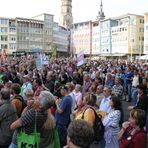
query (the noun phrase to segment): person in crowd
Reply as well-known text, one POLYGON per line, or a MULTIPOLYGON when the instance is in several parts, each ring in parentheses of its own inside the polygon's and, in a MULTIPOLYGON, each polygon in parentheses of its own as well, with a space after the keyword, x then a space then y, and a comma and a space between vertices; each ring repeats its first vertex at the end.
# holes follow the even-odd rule
POLYGON ((66 84, 68 81, 68 77, 64 69, 62 69, 60 74, 59 75, 59 82, 62 84, 66 84))
POLYGON ((91 93, 86 93, 83 99, 83 105, 84 105, 81 110, 77 113, 76 118, 77 119, 83 119, 87 121, 88 122, 93 126, 93 125, 95 121, 95 114, 93 110, 92 111, 91 107, 95 109, 96 99, 96 95, 91 93))
POLYGON ((107 86, 113 87, 114 83, 114 79, 111 73, 109 73, 106 75, 106 79, 105 84, 107 86))
POLYGON ((121 84, 121 79, 119 78, 115 78, 115 84, 112 89, 112 93, 116 96, 117 96, 121 99, 122 99, 123 93, 123 86, 121 84))
POLYGON ((48 88, 51 93, 55 92, 54 91, 54 87, 53 74, 49 72, 48 71, 46 78, 45 86, 48 88))
POLYGON ((21 130, 22 129, 24 130, 26 134, 31 134, 34 130, 34 126, 36 121, 36 126, 37 132, 39 132, 41 133, 42 128, 47 119, 48 115, 48 111, 46 111, 50 108, 54 101, 54 97, 53 96, 50 92, 44 91, 43 90, 38 98, 38 100, 35 100, 34 103, 33 107, 30 109, 24 114, 14 122, 10 125, 11 130, 17 130, 14 133, 11 145, 10 144, 9 148, 17 148, 17 135, 21 130), (48 93, 48 98, 43 96, 48 93))
POLYGON ((105 86, 103 90, 104 97, 101 101, 99 110, 104 112, 109 113, 111 110, 110 102, 111 94, 112 92, 111 87, 107 86, 105 86))
POLYGON ((133 74, 130 67, 128 67, 126 68, 125 77, 125 82, 127 93, 128 93, 126 101, 130 102, 131 100, 131 87, 133 78, 133 74))
POLYGON ((61 148, 66 145, 67 129, 68 126, 70 122, 70 118, 72 105, 72 99, 70 95, 69 94, 68 90, 69 88, 65 85, 61 87, 60 91, 62 96, 63 96, 61 100, 59 99, 56 100, 56 106, 57 108, 55 118, 56 116, 56 126, 59 136, 60 140, 61 148))
MULTIPOLYGON (((54 134, 56 126, 55 119, 53 115, 51 114, 50 109, 53 103, 51 102, 47 108, 48 109, 49 107, 47 119, 43 126, 41 130, 40 142, 40 146, 38 147, 43 148, 50 148, 55 147, 55 142, 54 142, 56 137, 54 137, 54 134)), ((52 94, 50 92, 46 91, 43 91, 41 92, 39 97, 44 101, 44 104, 48 104, 48 101, 52 98, 53 98, 52 94)))
POLYGON ((18 117, 20 117, 22 112, 24 108, 23 107, 23 97, 20 95, 21 89, 20 85, 17 83, 13 83, 11 87, 12 95, 11 103, 14 104, 17 110, 18 117))
POLYGON ((138 93, 137 98, 137 102, 135 106, 129 106, 128 108, 129 110, 136 109, 141 109, 145 111, 147 114, 148 104, 148 97, 146 93, 145 94, 146 90, 146 87, 143 85, 141 84, 137 86, 137 91, 138 93))
POLYGON ((122 124, 122 128, 120 132, 119 133, 119 138, 121 142, 120 143, 120 148, 146 148, 146 133, 144 129, 144 128, 146 121, 146 114, 144 110, 138 109, 133 109, 130 113, 129 121, 127 121, 122 124))
POLYGON ((104 97, 103 91, 104 87, 103 85, 99 85, 97 86, 96 95, 97 97, 96 104, 99 108, 100 106, 100 104, 102 100, 104 97))
POLYGON ((72 77, 73 75, 73 81, 76 81, 77 84, 80 84, 80 80, 78 72, 74 71, 72 77))
POLYGON ((24 101, 26 101, 25 92, 27 89, 32 89, 32 84, 29 79, 28 75, 24 75, 23 78, 23 84, 21 88, 21 96, 23 97, 24 101))
POLYGON ((75 96, 75 101, 76 101, 75 105, 74 110, 78 110, 76 109, 80 110, 82 106, 82 91, 81 93, 82 89, 82 86, 80 84, 76 84, 75 88, 73 92, 75 96))
POLYGON ((15 71, 11 72, 12 81, 11 79, 12 83, 16 83, 20 84, 20 80, 17 75, 17 73, 18 72, 15 71))
POLYGON ((45 90, 44 89, 42 85, 42 83, 41 79, 37 78, 38 79, 34 79, 33 83, 34 93, 34 97, 38 97, 40 95, 41 91, 45 90))
POLYGON ((87 91, 88 93, 91 86, 92 83, 90 78, 89 74, 85 73, 84 75, 83 84, 83 88, 82 93, 84 96, 87 91))
POLYGON ((121 105, 120 98, 116 96, 112 96, 114 97, 111 97, 110 102, 111 110, 108 115, 104 118, 103 123, 103 124, 105 127, 105 132, 104 136, 105 140, 105 148, 119 148, 119 143, 118 136, 119 130, 120 132, 119 124, 121 117, 121 113, 120 108, 121 110, 121 105))
POLYGON ((10 125, 17 119, 17 111, 15 107, 15 106, 10 103, 10 90, 5 88, 2 88, 0 94, 0 101, 1 99, 3 103, 2 104, 0 107, 0 148, 8 148, 11 142, 12 137, 13 133, 13 130, 10 129, 10 125))
POLYGON ((92 127, 87 121, 79 119, 80 120, 75 120, 71 122, 68 128, 67 141, 67 146, 63 147, 66 148, 89 148, 92 142, 93 142, 94 132, 92 127))
POLYGON ((135 69, 134 71, 133 82, 132 80, 131 94, 131 102, 134 104, 132 105, 136 105, 137 99, 137 87, 140 83, 140 77, 138 73, 138 69, 135 69))
POLYGON ((26 100, 27 102, 26 101, 26 106, 23 111, 22 114, 26 113, 28 110, 32 108, 35 100, 34 95, 34 93, 32 89, 27 89, 25 93, 26 100))
POLYGON ((93 81, 90 88, 89 87, 89 92, 94 93, 95 94, 97 89, 98 83, 95 81, 93 81))

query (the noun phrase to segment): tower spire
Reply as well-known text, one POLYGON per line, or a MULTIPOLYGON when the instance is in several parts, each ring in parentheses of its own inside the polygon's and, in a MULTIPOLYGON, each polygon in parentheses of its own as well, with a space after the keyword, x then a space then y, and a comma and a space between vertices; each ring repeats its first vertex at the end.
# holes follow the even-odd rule
POLYGON ((97 20, 99 21, 105 19, 105 16, 103 10, 103 5, 102 0, 100 2, 100 11, 98 13, 97 20))

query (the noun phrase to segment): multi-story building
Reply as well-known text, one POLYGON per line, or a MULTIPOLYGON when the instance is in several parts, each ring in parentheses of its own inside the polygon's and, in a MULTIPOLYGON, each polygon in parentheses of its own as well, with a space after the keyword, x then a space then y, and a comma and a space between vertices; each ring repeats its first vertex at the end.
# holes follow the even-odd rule
POLYGON ((54 23, 53 32, 53 46, 57 46, 55 47, 57 48, 59 53, 66 52, 68 51, 69 45, 70 31, 69 31, 66 29, 60 26, 59 25, 58 23, 54 23))
POLYGON ((99 54, 99 30, 98 21, 92 22, 93 21, 89 21, 87 22, 83 22, 74 24, 73 27, 71 34, 72 40, 72 46, 71 44, 74 54, 78 54, 79 52, 83 50, 85 55, 92 55, 99 54))
POLYGON ((70 35, 70 31, 67 30, 57 24, 54 27, 54 22, 53 17, 55 16, 48 14, 42 14, 37 16, 30 18, 32 19, 26 18, 13 18, 15 19, 9 18, 0 18, 0 50, 1 50, 6 47, 6 52, 9 54, 13 54, 11 53, 21 51, 30 52, 40 51, 47 52, 52 52, 53 46, 55 46, 56 44, 57 50, 57 51, 61 51, 66 52, 68 51, 70 35))
POLYGON ((33 19, 16 18, 17 32, 17 51, 21 51, 26 50, 24 51, 30 52, 34 51, 37 49, 41 50, 42 51, 50 51, 53 41, 53 15, 46 14, 42 14, 37 16, 32 18, 33 19))
POLYGON ((1 18, 0 19, 0 51, 4 48, 8 49, 5 51, 8 53, 12 51, 16 51, 16 27, 15 19, 1 18))
POLYGON ((144 54, 148 55, 148 13, 145 13, 144 18, 145 23, 144 24, 144 54))
POLYGON ((100 21, 100 45, 100 54, 102 55, 106 55, 102 53, 108 53, 110 57, 111 56, 125 56, 123 55, 135 56, 143 53, 144 35, 144 17, 140 15, 128 14, 109 19, 107 19, 100 21))
POLYGON ((98 21, 92 22, 92 21, 74 24, 72 36, 73 40, 73 45, 74 53, 78 53, 82 50, 83 50, 85 54, 90 54, 94 55, 97 54, 100 56, 122 56, 135 57, 140 55, 143 54, 144 36, 144 17, 140 15, 131 14, 127 14, 117 17, 113 18, 105 19, 98 21))

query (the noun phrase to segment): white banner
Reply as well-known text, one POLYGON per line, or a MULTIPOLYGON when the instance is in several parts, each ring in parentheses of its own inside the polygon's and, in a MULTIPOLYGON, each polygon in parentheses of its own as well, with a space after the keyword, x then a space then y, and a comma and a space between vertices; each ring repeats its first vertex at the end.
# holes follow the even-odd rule
POLYGON ((80 66, 84 64, 84 52, 82 50, 77 56, 77 66, 80 66))

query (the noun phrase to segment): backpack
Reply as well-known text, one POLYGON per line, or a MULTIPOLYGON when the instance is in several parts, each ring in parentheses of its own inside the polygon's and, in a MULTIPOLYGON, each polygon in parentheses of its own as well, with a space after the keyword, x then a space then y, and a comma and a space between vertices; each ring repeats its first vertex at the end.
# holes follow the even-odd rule
POLYGON ((104 129, 105 131, 104 126, 101 120, 101 116, 97 115, 97 114, 94 108, 93 107, 89 107, 87 108, 86 108, 82 115, 82 119, 84 119, 84 115, 86 110, 89 108, 90 108, 94 111, 95 115, 95 122, 93 126, 94 132, 94 141, 98 141, 98 142, 102 140, 104 136, 104 129))
POLYGON ((16 114, 18 114, 18 117, 20 117, 22 112, 27 105, 22 96, 20 95, 16 95, 18 96, 14 96, 16 97, 11 100, 15 100, 14 99, 21 101, 22 103, 22 105, 21 112, 16 114))

